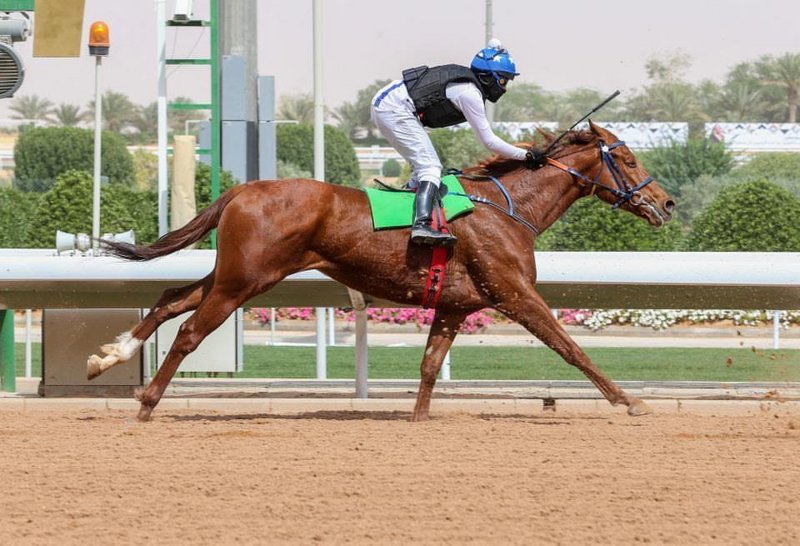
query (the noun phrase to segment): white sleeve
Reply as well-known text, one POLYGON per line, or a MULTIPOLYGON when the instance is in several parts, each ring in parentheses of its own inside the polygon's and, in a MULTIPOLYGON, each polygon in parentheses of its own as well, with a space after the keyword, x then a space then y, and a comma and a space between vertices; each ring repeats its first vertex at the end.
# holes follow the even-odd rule
POLYGON ((509 144, 494 134, 487 118, 483 98, 479 90, 472 84, 466 84, 463 92, 448 94, 448 98, 460 109, 470 126, 476 134, 483 145, 492 152, 504 157, 521 160, 525 159, 526 150, 509 144))

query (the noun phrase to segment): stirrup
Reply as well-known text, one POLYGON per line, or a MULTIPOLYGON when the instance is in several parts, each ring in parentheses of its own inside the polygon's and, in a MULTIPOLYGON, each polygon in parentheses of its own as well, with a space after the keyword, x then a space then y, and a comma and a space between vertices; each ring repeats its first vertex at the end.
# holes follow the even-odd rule
POLYGON ((422 225, 412 226, 411 235, 411 243, 435 246, 452 246, 456 244, 457 238, 451 234, 434 230, 430 226, 422 225))

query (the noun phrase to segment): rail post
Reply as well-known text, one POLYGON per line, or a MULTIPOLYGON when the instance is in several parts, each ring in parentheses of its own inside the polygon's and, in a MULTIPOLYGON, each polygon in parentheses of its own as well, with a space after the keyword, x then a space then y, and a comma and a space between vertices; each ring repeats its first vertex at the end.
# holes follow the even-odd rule
POLYGON ((14 312, 10 309, 0 310, 0 371, 2 371, 2 387, 5 392, 16 392, 16 370, 14 324, 14 312))

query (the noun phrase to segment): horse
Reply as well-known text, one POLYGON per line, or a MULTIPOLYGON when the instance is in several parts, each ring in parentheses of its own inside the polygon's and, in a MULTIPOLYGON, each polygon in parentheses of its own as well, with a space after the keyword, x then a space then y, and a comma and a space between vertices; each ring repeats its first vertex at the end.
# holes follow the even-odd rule
MULTIPOLYGON (((362 190, 306 179, 252 181, 229 189, 189 223, 144 246, 103 240, 107 252, 126 260, 150 260, 176 252, 200 240, 216 226, 218 250, 214 269, 205 277, 184 287, 166 290, 145 318, 135 327, 101 349, 105 356, 91 355, 86 366, 90 380, 130 357, 163 322, 191 310, 196 311, 183 323, 169 353, 150 383, 134 393, 140 404, 137 420, 147 422, 183 359, 236 310, 253 297, 270 289, 290 274, 313 268, 354 290, 404 305, 420 305, 431 263, 432 247, 409 243, 409 229, 374 231, 366 195, 362 190)), ((649 414, 651 410, 641 399, 630 396, 603 374, 560 325, 536 289, 535 243, 537 236, 555 222, 576 200, 590 195, 633 214, 658 228, 671 219, 675 202, 645 170, 628 147, 611 132, 589 121, 589 130, 568 132, 550 151, 545 164, 534 165, 495 156, 463 172, 461 180, 464 191, 479 202, 472 213, 448 224, 458 241, 446 254, 447 272, 435 310, 420 368, 422 374, 411 421, 429 420, 430 401, 438 373, 463 321, 472 312, 491 307, 517 322, 586 376, 612 405, 624 404, 630 416, 649 414)))

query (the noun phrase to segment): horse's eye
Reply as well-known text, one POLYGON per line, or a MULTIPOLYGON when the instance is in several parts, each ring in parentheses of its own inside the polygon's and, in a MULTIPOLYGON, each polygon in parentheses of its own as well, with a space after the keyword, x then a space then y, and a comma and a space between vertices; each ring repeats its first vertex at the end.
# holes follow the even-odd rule
POLYGON ((632 168, 636 168, 637 166, 637 164, 635 160, 628 160, 624 162, 627 167, 632 168))

